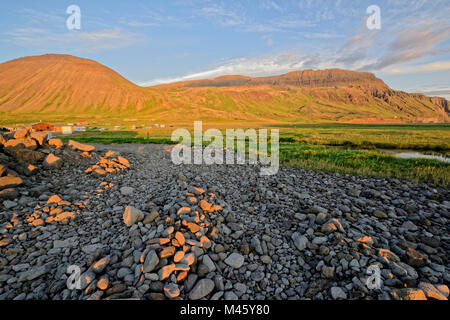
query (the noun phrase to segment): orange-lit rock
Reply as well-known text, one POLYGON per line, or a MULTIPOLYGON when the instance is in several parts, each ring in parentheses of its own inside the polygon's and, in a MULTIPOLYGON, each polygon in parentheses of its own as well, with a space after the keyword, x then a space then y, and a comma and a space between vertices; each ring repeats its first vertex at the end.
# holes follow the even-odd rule
POLYGON ((167 265, 161 268, 159 272, 160 280, 163 280, 167 278, 175 271, 176 265, 174 264, 169 264, 171 265, 167 265))
POLYGON ((183 271, 179 273, 178 274, 176 279, 178 283, 179 282, 185 280, 186 276, 187 278, 188 272, 189 271, 183 271))
POLYGON ((185 243, 185 238, 183 234, 184 233, 178 232, 176 232, 175 237, 175 238, 178 242, 180 246, 183 246, 185 243))
POLYGON ((200 228, 197 224, 190 222, 189 223, 188 221, 187 226, 190 231, 190 232, 195 233, 199 231, 200 229, 200 228))
POLYGON ((103 291, 107 289, 108 289, 109 283, 108 277, 106 276, 101 277, 98 281, 97 284, 98 289, 103 290, 103 291))
POLYGON ((408 259, 407 264, 414 267, 421 267, 425 266, 428 262, 426 256, 418 251, 411 248, 408 248, 406 252, 406 255, 408 259))
POLYGON ((162 250, 160 254, 160 258, 167 258, 173 256, 175 253, 175 247, 171 246, 170 247, 166 247, 162 250))
POLYGON ((96 169, 92 171, 93 175, 97 177, 102 177, 106 176, 107 172, 103 169, 99 168, 96 168, 96 169))
POLYGON ((197 203, 197 198, 195 197, 189 197, 188 200, 191 204, 193 204, 197 203))
POLYGON ((174 256, 174 262, 177 263, 181 261, 185 256, 185 252, 183 251, 178 251, 174 256))
POLYGON ((433 284, 424 282, 420 282, 418 286, 419 289, 423 290, 426 296, 431 299, 440 300, 448 300, 448 298, 439 290, 433 284))
POLYGON ((379 249, 379 255, 385 259, 386 263, 388 263, 391 261, 395 262, 399 262, 400 260, 400 258, 391 251, 387 249, 379 249))
POLYGON ((160 238, 159 241, 160 245, 164 245, 169 243, 171 241, 170 238, 160 238))
POLYGON ((210 210, 212 206, 212 204, 207 202, 207 201, 203 199, 203 200, 200 201, 199 205, 201 209, 205 212, 210 212, 210 210))
POLYGON ((21 178, 13 176, 8 176, 10 175, 6 176, 0 177, 0 190, 1 190, 18 187, 18 186, 22 185, 23 182, 21 178))
POLYGON ((57 149, 63 147, 64 145, 62 141, 63 140, 57 139, 49 139, 48 141, 48 145, 55 147, 57 149))
POLYGON ((178 215, 185 214, 189 213, 191 210, 191 208, 187 207, 183 207, 181 208, 177 211, 177 213, 178 215))
POLYGON ((404 288, 400 289, 393 289, 391 292, 391 296, 396 300, 427 300, 425 293, 422 290, 418 289, 407 288, 404 288))
POLYGON ((198 193, 200 194, 204 194, 205 192, 205 190, 201 188, 196 187, 192 188, 198 193))
POLYGON ((52 154, 49 154, 45 159, 43 163, 45 169, 50 169, 50 170, 54 169, 58 169, 61 168, 62 164, 62 159, 52 154))
POLYGON ((164 293, 166 296, 167 297, 171 299, 178 297, 180 294, 180 290, 176 284, 172 283, 169 283, 164 286, 164 293))
POLYGON ((192 253, 188 253, 190 254, 186 254, 184 257, 180 262, 181 263, 186 264, 190 266, 191 265, 195 262, 195 255, 192 253))
POLYGON ((131 167, 130 166, 130 164, 128 160, 123 157, 119 156, 118 158, 117 156, 117 160, 119 163, 127 168, 131 167))
POLYGON ((68 145, 69 146, 74 150, 76 150, 84 152, 90 152, 95 150, 95 147, 91 145, 88 145, 84 144, 71 140, 69 140, 68 145))
POLYGON ((138 209, 131 206, 127 206, 125 209, 123 216, 123 220, 125 224, 125 225, 129 227, 138 222, 143 220, 144 218, 144 214, 138 209))

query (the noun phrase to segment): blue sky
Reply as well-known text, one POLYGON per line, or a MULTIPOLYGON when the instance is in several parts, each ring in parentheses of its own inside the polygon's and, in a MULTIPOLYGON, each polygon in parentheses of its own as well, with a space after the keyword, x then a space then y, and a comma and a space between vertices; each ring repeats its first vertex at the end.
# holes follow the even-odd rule
POLYGON ((202 0, 110 1, 59 0, 25 1, 0 1, 0 63, 19 57, 49 53, 62 53, 93 59, 115 70, 128 79, 140 85, 149 85, 174 81, 213 77, 228 74, 240 74, 252 76, 280 74, 294 70, 340 68, 373 72, 395 89, 443 96, 450 100, 450 0, 394 0, 390 1, 314 0, 240 0, 202 0), (68 30, 66 26, 67 15, 66 10, 69 5, 78 5, 81 10, 81 30, 68 30), (365 24, 369 15, 366 11, 370 5, 377 5, 381 10, 381 30, 369 30, 365 24))

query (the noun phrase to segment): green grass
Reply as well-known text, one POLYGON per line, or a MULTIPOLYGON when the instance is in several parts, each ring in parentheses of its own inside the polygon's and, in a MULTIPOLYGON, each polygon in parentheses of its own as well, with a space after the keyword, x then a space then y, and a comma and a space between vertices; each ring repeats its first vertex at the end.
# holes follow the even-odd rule
POLYGON ((382 152, 365 150, 358 150, 337 148, 304 144, 286 144, 282 143, 280 146, 280 160, 283 165, 320 171, 335 172, 373 177, 389 177, 394 178, 407 179, 418 182, 426 182, 441 186, 448 188, 450 187, 450 164, 436 160, 422 159, 400 159, 382 152))
POLYGON ((321 145, 351 147, 359 149, 398 149, 428 151, 446 152, 450 151, 450 124, 350 124, 326 123, 321 124, 273 125, 269 127, 280 129, 280 142, 282 137, 294 139, 293 143, 305 143, 315 145, 321 145))

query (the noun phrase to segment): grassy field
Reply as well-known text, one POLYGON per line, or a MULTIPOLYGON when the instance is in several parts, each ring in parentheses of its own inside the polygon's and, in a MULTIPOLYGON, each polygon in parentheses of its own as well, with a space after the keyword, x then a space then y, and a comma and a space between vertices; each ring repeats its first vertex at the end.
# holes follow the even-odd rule
MULTIPOLYGON (((448 188, 450 187, 450 164, 435 160, 423 159, 400 159, 379 150, 378 148, 431 151, 438 152, 448 155, 450 151, 450 126, 446 124, 400 125, 319 124, 297 125, 279 125, 269 124, 259 128, 280 129, 280 160, 282 165, 321 171, 345 173, 374 177, 390 177, 427 182, 448 188)), ((66 140, 71 139, 86 143, 141 143, 176 144, 170 138, 171 132, 175 129, 167 127, 147 130, 124 131, 85 132, 63 138, 66 140)), ((223 131, 227 128, 234 127, 229 123, 215 123, 203 126, 203 130, 214 127, 223 131)), ((192 132, 192 125, 184 127, 192 132)))

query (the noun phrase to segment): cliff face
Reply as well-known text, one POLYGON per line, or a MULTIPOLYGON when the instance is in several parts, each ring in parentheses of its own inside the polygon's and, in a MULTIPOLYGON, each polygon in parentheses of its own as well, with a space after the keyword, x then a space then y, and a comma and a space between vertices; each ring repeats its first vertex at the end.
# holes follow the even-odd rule
POLYGON ((449 104, 448 100, 445 99, 441 97, 433 97, 429 99, 431 100, 431 102, 436 105, 441 107, 446 113, 450 113, 449 104))
POLYGON ((386 89, 387 85, 381 80, 375 77, 372 73, 359 72, 337 69, 331 69, 327 70, 312 70, 296 71, 277 76, 259 77, 254 78, 235 75, 233 76, 224 76, 212 79, 197 80, 180 82, 155 86, 161 88, 166 87, 237 87, 269 85, 280 86, 309 87, 329 87, 355 85, 371 85, 375 87, 386 89))

